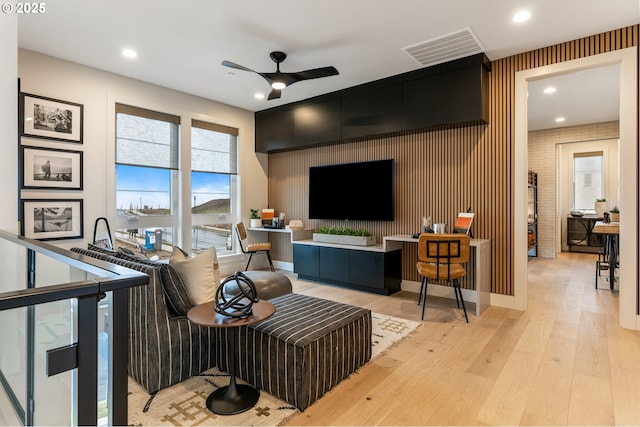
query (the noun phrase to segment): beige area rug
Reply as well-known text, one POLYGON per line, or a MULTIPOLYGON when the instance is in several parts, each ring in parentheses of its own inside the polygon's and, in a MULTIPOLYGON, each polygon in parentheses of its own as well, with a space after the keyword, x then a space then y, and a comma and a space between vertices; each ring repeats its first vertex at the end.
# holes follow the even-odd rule
MULTIPOLYGON (((209 394, 218 388, 228 385, 229 379, 227 374, 214 368, 159 392, 152 398, 140 385, 130 378, 129 383, 129 409, 128 420, 130 425, 151 426, 241 426, 278 426, 299 411, 295 407, 264 392, 260 392, 260 399, 254 407, 243 413, 230 416, 221 416, 210 412, 206 407, 206 400, 209 394)), ((409 334, 418 327, 421 323, 395 317, 372 313, 372 359, 380 355, 409 334)))

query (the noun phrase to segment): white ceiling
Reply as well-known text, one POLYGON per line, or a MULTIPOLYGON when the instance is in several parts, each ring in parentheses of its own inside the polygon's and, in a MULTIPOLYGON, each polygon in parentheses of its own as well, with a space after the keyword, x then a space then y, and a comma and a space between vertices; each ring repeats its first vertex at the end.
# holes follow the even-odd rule
MULTIPOLYGON (((422 67, 405 52, 403 48, 469 28, 491 61, 542 47, 640 23, 640 5, 638 0, 429 0, 325 0, 319 1, 269 0, 184 0, 179 2, 162 0, 57 0, 46 3, 46 13, 38 15, 19 15, 19 47, 24 48, 218 101, 252 111, 257 111, 413 70, 422 67), (225 59, 257 71, 272 72, 276 69, 268 54, 275 50, 284 51, 289 56, 281 66, 282 72, 297 71, 332 65, 339 69, 340 75, 297 83, 282 90, 282 99, 269 101, 254 99, 255 92, 269 93, 270 87, 258 74, 223 67, 219 64, 225 59), (533 14, 530 20, 522 24, 512 23, 513 13, 526 8, 533 14), (123 48, 137 49, 138 57, 132 61, 120 55, 123 48)), ((562 114, 568 118, 564 125, 574 125, 573 119, 590 112, 609 120, 613 115, 604 105, 613 105, 617 115, 617 98, 611 102, 609 90, 602 97, 574 103, 576 96, 565 99, 562 114)), ((598 83, 588 80, 585 72, 584 80, 573 74, 564 81, 591 89, 612 85, 603 82, 604 74, 597 75, 598 83)), ((537 120, 538 112, 552 113, 549 104, 540 109, 530 101, 530 121, 537 120)), ((558 104, 567 91, 558 89, 553 98, 558 104)))

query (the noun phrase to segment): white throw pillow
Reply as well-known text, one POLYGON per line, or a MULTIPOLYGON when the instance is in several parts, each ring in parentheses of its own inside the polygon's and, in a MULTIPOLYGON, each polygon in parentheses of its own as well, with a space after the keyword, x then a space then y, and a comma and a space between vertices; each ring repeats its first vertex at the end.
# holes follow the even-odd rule
POLYGON ((192 258, 179 248, 174 247, 169 262, 175 269, 182 279, 189 297, 192 302, 197 305, 215 300, 215 293, 220 281, 220 272, 215 247, 210 248, 204 252, 192 258))

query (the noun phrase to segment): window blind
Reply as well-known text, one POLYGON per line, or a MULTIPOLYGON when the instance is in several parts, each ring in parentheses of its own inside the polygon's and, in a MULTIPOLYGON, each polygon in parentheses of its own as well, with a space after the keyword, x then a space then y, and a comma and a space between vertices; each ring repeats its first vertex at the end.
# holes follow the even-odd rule
POLYGON ((237 174, 237 141, 238 129, 221 125, 201 121, 193 119, 192 124, 191 138, 192 154, 191 159, 192 163, 191 167, 193 171, 218 173, 225 174, 237 174))
POLYGON ((121 104, 116 104, 116 163, 122 165, 129 165, 144 166, 171 169, 178 169, 179 149, 179 133, 180 117, 168 114, 121 104))

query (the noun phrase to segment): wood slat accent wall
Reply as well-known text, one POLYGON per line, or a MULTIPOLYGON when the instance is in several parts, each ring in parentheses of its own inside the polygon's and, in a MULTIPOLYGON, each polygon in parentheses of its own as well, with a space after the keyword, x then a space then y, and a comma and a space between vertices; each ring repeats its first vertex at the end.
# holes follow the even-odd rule
MULTIPOLYGON (((352 221, 347 225, 354 228, 366 227, 375 234, 380 242, 384 235, 417 232, 423 216, 431 216, 434 222, 446 222, 451 225, 458 213, 470 207, 476 216, 472 230, 475 237, 491 239, 492 257, 492 292, 512 296, 514 291, 513 235, 514 109, 514 92, 515 72, 638 45, 638 26, 636 25, 504 58, 493 62, 490 77, 490 123, 485 126, 478 126, 404 134, 400 133, 358 141, 280 153, 269 154, 269 206, 279 212, 286 212, 288 219, 303 219, 306 226, 334 225, 345 226, 344 222, 308 220, 308 170, 310 166, 394 158, 396 179, 395 222, 352 221)), ((406 244, 403 253, 403 280, 419 281, 415 266, 417 251, 415 245, 406 244)), ((280 250, 281 259, 293 260, 290 248, 284 253, 280 250)))

